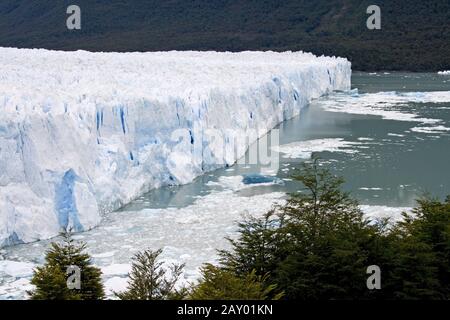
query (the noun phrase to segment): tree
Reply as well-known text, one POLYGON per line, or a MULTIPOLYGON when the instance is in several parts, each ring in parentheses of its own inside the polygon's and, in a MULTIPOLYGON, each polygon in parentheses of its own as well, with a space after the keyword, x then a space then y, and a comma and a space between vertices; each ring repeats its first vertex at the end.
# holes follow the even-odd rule
POLYGON ((333 175, 327 170, 322 168, 315 158, 312 163, 305 163, 297 174, 292 177, 304 186, 300 193, 291 194, 286 204, 276 208, 262 219, 252 219, 240 224, 240 238, 231 241, 232 251, 221 253, 223 265, 239 274, 255 270, 259 276, 270 273, 269 283, 278 285, 279 289, 284 291, 287 299, 345 299, 353 297, 362 297, 367 292, 366 281, 366 269, 370 264, 369 249, 378 234, 378 227, 369 225, 355 200, 351 199, 348 193, 341 191, 343 179, 333 175))
POLYGON ((250 217, 246 220, 238 224, 239 239, 228 238, 228 241, 232 244, 233 251, 221 250, 219 252, 221 265, 226 269, 231 270, 237 274, 243 276, 255 272, 259 275, 265 275, 271 273, 286 255, 287 240, 282 233, 279 232, 281 223, 272 209, 261 219, 250 217))
POLYGON ((186 293, 185 287, 177 291, 176 285, 184 269, 184 264, 180 265, 173 264, 167 269, 163 268, 163 263, 157 260, 163 250, 152 251, 146 250, 137 254, 133 257, 132 270, 129 276, 128 289, 124 292, 114 294, 121 300, 175 300, 182 299, 186 293))
POLYGON ((36 286, 36 289, 30 292, 31 299, 36 300, 99 300, 105 297, 103 285, 101 279, 101 270, 92 265, 90 257, 85 251, 86 247, 85 243, 75 243, 71 236, 71 232, 64 232, 62 235, 62 243, 51 242, 51 247, 46 254, 44 266, 36 268, 31 283, 36 286), (69 289, 68 284, 68 276, 67 271, 69 267, 75 267, 79 268, 81 277, 80 282, 80 289, 69 289))
POLYGON ((416 218, 411 223, 412 230, 411 233, 430 247, 435 256, 435 265, 437 269, 437 277, 440 284, 440 295, 445 299, 450 299, 450 197, 449 195, 444 203, 432 198, 428 197, 418 200, 418 206, 413 212, 416 218))
POLYGON ((442 203, 436 199, 426 196, 418 200, 418 205, 411 214, 404 213, 402 221, 396 224, 389 236, 390 240, 384 252, 391 252, 391 258, 387 264, 387 273, 385 289, 385 296, 394 299, 449 299, 450 295, 450 204, 449 199, 442 203))
POLYGON ((357 296, 362 297, 367 291, 366 282, 366 268, 371 264, 366 248, 377 234, 376 228, 370 226, 359 207, 357 201, 353 200, 348 193, 342 191, 343 178, 333 176, 329 170, 321 168, 318 160, 314 159, 311 164, 307 163, 303 164, 302 170, 293 176, 295 180, 301 182, 304 186, 302 192, 291 195, 285 206, 279 207, 279 214, 283 219, 283 225, 280 231, 290 239, 289 255, 279 264, 274 276, 275 280, 291 299, 347 299, 357 296))
POLYGON ((206 264, 201 268, 202 278, 199 284, 194 286, 190 295, 190 299, 197 300, 266 300, 270 298, 277 300, 283 297, 281 293, 275 293, 276 285, 266 285, 267 276, 257 276, 255 270, 241 277, 236 276, 233 272, 210 264, 206 264))

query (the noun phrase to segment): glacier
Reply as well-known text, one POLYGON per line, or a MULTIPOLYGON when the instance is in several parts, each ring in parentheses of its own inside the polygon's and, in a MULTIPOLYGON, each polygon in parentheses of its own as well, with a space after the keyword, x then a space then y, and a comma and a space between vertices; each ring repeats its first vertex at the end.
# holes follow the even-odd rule
POLYGON ((243 156, 249 145, 266 134, 279 123, 300 114, 301 109, 314 99, 337 90, 349 90, 351 81, 351 64, 345 58, 317 56, 302 52, 176 52, 118 53, 66 52, 37 49, 0 48, 0 247, 51 238, 65 228, 79 232, 91 229, 100 223, 103 215, 119 208, 152 189, 166 185, 185 184, 206 172, 230 165, 243 156), (235 137, 249 137, 230 154, 221 151, 223 141, 226 149, 235 137), (209 128, 221 134, 208 135, 209 128))

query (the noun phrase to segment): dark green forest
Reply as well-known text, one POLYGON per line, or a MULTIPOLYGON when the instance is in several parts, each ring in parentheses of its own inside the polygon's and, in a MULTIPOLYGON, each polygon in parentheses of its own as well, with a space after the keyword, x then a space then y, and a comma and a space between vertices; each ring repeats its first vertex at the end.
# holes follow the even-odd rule
POLYGON ((400 0, 396 1, 388 0, 367 1, 363 0, 284 0, 183 0, 149 1, 101 0, 53 1, 1 0, 0 5, 0 46, 27 47, 64 50, 117 51, 198 50, 240 51, 245 50, 272 50, 276 51, 297 50, 311 51, 316 54, 337 55, 349 58, 353 64, 353 69, 365 71, 385 70, 433 71, 450 69, 450 2, 446 0, 400 0), (71 4, 80 5, 82 12, 82 30, 70 31, 66 28, 66 7, 71 4), (373 4, 381 7, 382 30, 367 30, 367 7, 373 4))

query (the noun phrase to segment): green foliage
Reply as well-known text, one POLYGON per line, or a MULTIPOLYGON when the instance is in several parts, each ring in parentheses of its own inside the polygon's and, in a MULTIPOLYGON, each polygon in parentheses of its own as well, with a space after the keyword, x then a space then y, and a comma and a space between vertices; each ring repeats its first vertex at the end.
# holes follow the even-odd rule
POLYGON ((240 277, 236 276, 233 272, 210 264, 207 264, 202 267, 202 278, 199 284, 194 286, 190 295, 190 299, 197 300, 266 300, 270 298, 278 301, 282 296, 282 294, 275 294, 276 285, 266 285, 267 276, 257 276, 255 271, 253 271, 240 277))
POLYGON ((47 251, 44 266, 36 268, 31 283, 36 286, 36 290, 29 292, 31 299, 36 300, 99 300, 104 298, 104 289, 101 280, 101 270, 91 265, 90 256, 85 252, 86 246, 84 243, 75 243, 71 237, 71 233, 67 232, 62 234, 63 239, 62 243, 58 243, 52 242, 51 249, 47 251), (68 266, 75 266, 81 269, 81 290, 69 289, 67 285, 68 276, 66 273, 68 266))
POLYGON ((299 173, 293 177, 305 187, 301 192, 291 195, 286 204, 276 208, 261 219, 250 219, 238 225, 240 237, 236 240, 231 240, 232 251, 220 251, 223 269, 233 273, 240 278, 253 271, 259 276, 270 275, 266 283, 274 285, 285 293, 286 299, 449 299, 450 213, 450 203, 449 199, 444 203, 427 198, 418 201, 418 206, 411 215, 404 214, 404 221, 394 224, 388 220, 370 221, 365 219, 357 203, 347 193, 342 191, 343 180, 332 175, 328 170, 322 168, 316 158, 311 164, 305 163, 299 173), (367 277, 366 270, 369 265, 378 265, 382 271, 382 290, 368 290, 366 284, 367 277))
POLYGON ((184 298, 186 293, 186 289, 177 290, 175 287, 185 266, 173 264, 167 269, 163 268, 163 263, 158 261, 158 258, 162 252, 162 250, 153 251, 147 250, 138 253, 133 257, 132 270, 129 276, 129 283, 126 292, 114 293, 118 298, 124 300, 179 300, 184 298))
POLYGON ((295 299, 346 299, 357 293, 361 295, 366 291, 365 276, 365 270, 369 263, 369 257, 365 248, 372 240, 375 230, 369 226, 357 204, 348 194, 340 190, 344 179, 332 175, 329 171, 319 167, 318 159, 311 164, 304 164, 301 172, 292 177, 306 186, 303 192, 292 195, 285 206, 279 208, 279 214, 284 221, 282 233, 289 235, 290 239, 288 249, 289 253, 284 261, 280 263, 275 273, 277 281, 282 287, 287 286, 286 293, 288 297, 295 299))
POLYGON ((450 197, 447 197, 446 202, 442 203, 434 199, 427 198, 419 200, 419 206, 414 210, 415 218, 406 219, 406 222, 400 226, 410 230, 411 237, 415 237, 419 241, 429 246, 435 257, 438 278, 440 283, 444 285, 442 295, 450 297, 450 197))
POLYGON ((238 224, 240 237, 237 240, 229 238, 234 251, 229 251, 223 250, 219 251, 221 264, 227 269, 234 272, 239 275, 244 275, 249 274, 254 271, 261 276, 269 273, 274 270, 280 261, 285 255, 285 250, 286 244, 289 240, 283 234, 279 232, 279 222, 273 219, 274 211, 271 211, 265 215, 263 219, 258 219, 251 217, 247 220, 238 224))
POLYGON ((403 220, 396 225, 389 236, 390 240, 386 247, 386 252, 390 252, 391 260, 387 262, 388 272, 385 286, 387 293, 391 298, 414 299, 450 299, 450 204, 449 199, 442 203, 435 199, 428 197, 418 200, 418 205, 411 214, 403 214, 403 220))

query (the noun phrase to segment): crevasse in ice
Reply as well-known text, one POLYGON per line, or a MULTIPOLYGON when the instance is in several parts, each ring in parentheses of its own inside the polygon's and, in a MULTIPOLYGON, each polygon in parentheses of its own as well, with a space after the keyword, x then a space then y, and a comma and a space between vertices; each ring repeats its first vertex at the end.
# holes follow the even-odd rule
POLYGON ((192 52, 119 53, 63 52, 31 49, 0 48, 0 246, 49 238, 58 234, 61 229, 87 230, 99 224, 102 214, 116 209, 151 189, 170 184, 186 184, 202 173, 233 163, 244 154, 247 146, 284 120, 299 114, 301 109, 313 99, 332 91, 350 89, 351 65, 346 59, 331 57, 318 57, 304 52, 246 52, 238 53, 192 52), (234 143, 236 137, 246 137, 232 154, 222 152, 222 143, 234 143), (209 135, 208 130, 214 130, 215 135, 209 135))

